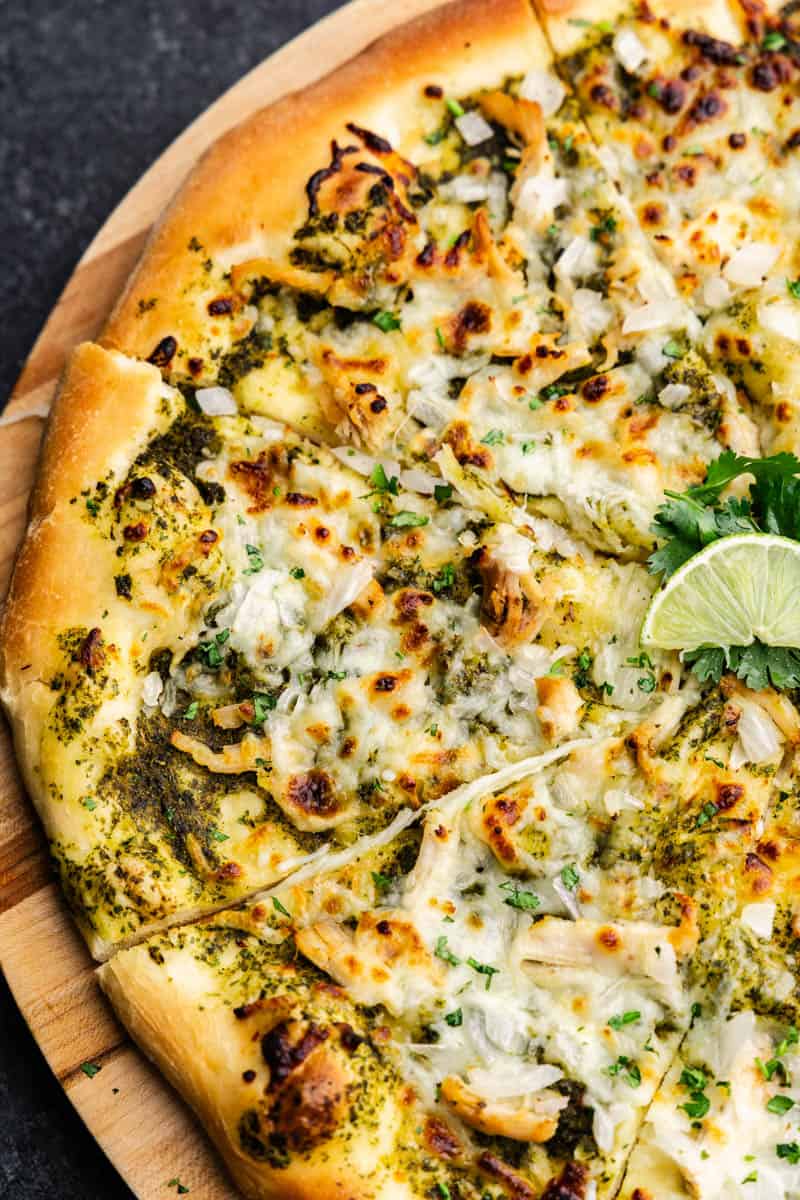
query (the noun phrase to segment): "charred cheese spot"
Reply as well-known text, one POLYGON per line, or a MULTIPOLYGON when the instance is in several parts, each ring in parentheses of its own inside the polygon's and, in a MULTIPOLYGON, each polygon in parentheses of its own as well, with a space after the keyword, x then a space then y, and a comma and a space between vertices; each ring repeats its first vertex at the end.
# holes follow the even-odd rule
POLYGON ((288 477, 289 466, 286 448, 281 445, 273 445, 261 451, 255 460, 242 460, 231 463, 228 473, 252 501, 248 511, 254 514, 266 511, 275 503, 275 489, 279 482, 282 486, 288 477))

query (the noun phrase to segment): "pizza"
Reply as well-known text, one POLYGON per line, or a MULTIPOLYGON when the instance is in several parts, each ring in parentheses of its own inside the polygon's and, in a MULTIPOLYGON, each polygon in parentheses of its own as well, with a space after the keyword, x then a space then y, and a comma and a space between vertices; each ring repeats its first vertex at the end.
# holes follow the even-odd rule
POLYGON ((98 341, 75 349, 49 422, 30 518, 2 619, 2 694, 27 787, 40 815, 63 889, 119 1018, 201 1119, 244 1196, 352 1200, 721 1200, 800 1197, 798 938, 800 934, 800 652, 793 643, 659 648, 642 644, 642 623, 666 577, 713 538, 748 530, 794 536, 800 284, 796 245, 800 26, 793 10, 750 0, 593 5, 576 0, 454 0, 393 31, 328 77, 254 115, 209 150, 165 213, 98 341))

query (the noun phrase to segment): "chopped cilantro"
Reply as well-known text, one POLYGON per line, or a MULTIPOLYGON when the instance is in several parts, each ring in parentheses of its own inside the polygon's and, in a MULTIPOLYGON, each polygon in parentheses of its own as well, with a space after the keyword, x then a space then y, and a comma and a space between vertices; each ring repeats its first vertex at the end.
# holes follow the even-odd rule
POLYGON ((613 1077, 622 1074, 631 1087, 638 1087, 641 1083, 641 1071, 637 1064, 627 1056, 621 1054, 615 1062, 607 1068, 607 1073, 613 1077))
POLYGON ((509 893, 504 899, 504 904, 521 911, 532 911, 538 908, 540 904, 540 899, 534 892, 527 890, 522 890, 516 881, 509 880, 499 885, 500 889, 509 893))
POLYGON ((446 563, 440 568, 438 573, 432 583, 432 590, 437 594, 452 587, 455 579, 455 569, 452 563, 446 563))
POLYGON ((91 516, 96 517, 100 510, 100 505, 98 501, 92 498, 86 498, 86 507, 91 516))
POLYGON ((448 940, 447 936, 443 935, 437 939, 434 952, 437 957, 451 965, 455 966, 460 964, 461 960, 448 948, 448 940))
POLYGON ((560 876, 562 882, 570 891, 574 891, 577 887, 580 881, 580 876, 574 865, 567 865, 561 869, 560 876))
POLYGON ((769 52, 778 51, 786 45, 786 37, 776 29, 767 33, 763 39, 762 44, 762 50, 769 52))
POLYGON ((543 407, 544 401, 537 396, 529 397, 528 406, 530 410, 535 411, 543 407))
POLYGON ((290 919, 291 919, 291 914, 285 907, 277 897, 273 896, 272 900, 273 902, 273 906, 277 912, 290 919))
POLYGON ((385 469, 381 463, 376 463, 370 476, 370 483, 374 492, 388 494, 397 495, 399 490, 399 481, 396 476, 388 477, 386 473, 385 469))
POLYGON ((444 484, 437 484, 434 488, 434 498, 437 503, 443 503, 451 498, 453 493, 453 486, 448 483, 444 484))
POLYGON ((394 881, 391 877, 378 872, 371 872, 371 876, 375 887, 378 892, 387 892, 392 888, 394 881))
POLYGON ((490 429, 487 433, 481 440, 481 443, 490 446, 504 443, 505 439, 505 435, 503 431, 498 429, 490 429))
POLYGON ((779 1158, 786 1159, 791 1165, 797 1165, 800 1161, 800 1145, 796 1141, 791 1143, 781 1143, 776 1145, 776 1153, 779 1158))
POLYGON ((299 580, 305 578, 305 572, 303 568, 295 566, 290 569, 290 574, 294 579, 299 580))
POLYGON ((252 724, 257 726, 263 724, 267 717, 268 713, 276 707, 277 701, 271 694, 258 692, 253 694, 252 698, 253 712, 252 724))
POLYGON ((209 837, 215 841, 220 843, 229 840, 229 835, 228 835, 213 827, 209 829, 209 837))
POLYGON ((94 1078, 101 1070, 101 1065, 90 1061, 84 1061, 80 1067, 81 1071, 90 1079, 94 1078))
POLYGON ((459 102, 455 99, 449 97, 445 99, 445 105, 453 116, 458 118, 465 115, 465 111, 459 102))
POLYGON ((452 1012, 445 1014, 444 1020, 450 1027, 460 1027, 463 1023, 463 1014, 461 1008, 457 1008, 452 1012))
POLYGON ((197 715, 199 707, 199 702, 194 699, 187 707, 183 714, 183 718, 191 720, 194 719, 197 715))
POLYGON ((405 510, 401 510, 390 519, 389 525, 395 528, 399 528, 423 526, 428 524, 429 520, 428 516, 419 514, 405 510))
POLYGON ((257 573, 263 569, 264 565, 263 557, 260 551, 257 547, 247 544, 245 548, 248 558, 248 567, 242 572, 246 575, 251 575, 257 573))
POLYGON ((686 349, 681 343, 674 339, 669 339, 662 348, 662 353, 667 357, 677 360, 682 359, 686 353, 686 349))
POLYGON ((401 322, 396 315, 388 311, 380 311, 373 316, 372 320, 375 325, 384 332, 388 332, 401 329, 401 322))
POLYGON ((800 299, 800 278, 793 280, 786 280, 787 289, 791 296, 796 299, 800 299))
POLYGON ((494 974, 499 973, 499 969, 492 966, 478 961, 472 957, 468 957, 467 962, 470 967, 478 973, 487 976, 485 988, 486 991, 490 990, 492 978, 494 974))
POLYGON ((779 1094, 773 1097, 767 1102, 766 1107, 767 1111, 774 1114, 783 1115, 789 1111, 794 1105, 794 1101, 791 1097, 779 1094))
POLYGON ((637 1010, 630 1010, 618 1015, 610 1018, 608 1024, 611 1028, 617 1031, 628 1025, 638 1022, 641 1018, 641 1013, 637 1010))
POLYGON ((96 809, 97 805, 96 801, 89 797, 84 798, 82 802, 84 807, 89 811, 93 811, 96 809))
POLYGON ((444 336, 440 328, 437 326, 435 330, 437 340, 441 349, 444 350, 446 349, 446 344, 444 336))

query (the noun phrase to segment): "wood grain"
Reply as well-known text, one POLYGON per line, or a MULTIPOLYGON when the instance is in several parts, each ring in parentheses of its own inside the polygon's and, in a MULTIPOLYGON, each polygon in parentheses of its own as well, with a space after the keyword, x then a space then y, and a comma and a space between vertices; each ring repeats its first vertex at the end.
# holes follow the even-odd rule
MULTIPOLYGON (((96 986, 92 961, 51 878, 43 835, 16 773, 7 728, 0 729, 0 963, 21 1010, 58 1080, 106 1153, 140 1200, 175 1195, 168 1181, 179 1178, 195 1200, 221 1200, 237 1196, 198 1124, 178 1098, 126 1037, 96 986), (90 1078, 81 1068, 88 1061, 102 1068, 90 1078)), ((442 0, 405 0, 401 7, 384 0, 354 0, 294 40, 247 75, 190 126, 138 182, 101 229, 77 267, 37 341, 15 389, 0 430, 0 596, 6 592, 16 550, 22 535, 43 425, 67 357, 79 341, 96 336, 142 250, 152 223, 203 151, 234 124, 289 91, 305 86, 354 54, 396 24, 437 6, 442 0)))

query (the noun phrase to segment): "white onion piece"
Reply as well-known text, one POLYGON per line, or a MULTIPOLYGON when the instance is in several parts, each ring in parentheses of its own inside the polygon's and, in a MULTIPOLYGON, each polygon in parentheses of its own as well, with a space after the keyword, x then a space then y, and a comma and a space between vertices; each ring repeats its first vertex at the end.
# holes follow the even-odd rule
POLYGON ((317 621, 322 628, 331 620, 353 602, 373 578, 373 566, 368 560, 362 559, 350 568, 344 568, 337 572, 332 585, 318 611, 317 621))
POLYGON ((563 882, 558 875, 552 881, 552 886, 554 891, 564 905, 571 917, 576 920, 581 916, 581 910, 574 894, 563 882))
POLYGON ((561 278, 573 278, 587 275, 596 269, 598 261, 598 252, 596 244, 581 236, 576 236, 570 243, 556 262, 554 268, 556 275, 561 278))
POLYGON ((455 124, 464 141, 471 146, 476 146, 490 139, 494 134, 492 127, 479 112, 471 110, 456 118, 455 124))
POLYGON ((738 700, 737 704, 741 714, 737 725, 738 739, 731 753, 729 764, 734 770, 746 763, 758 764, 772 760, 780 753, 784 739, 774 722, 761 706, 747 700, 738 700))
POLYGON ((776 910, 776 902, 768 901, 747 904, 741 911, 741 920, 746 925, 760 938, 767 940, 771 938, 776 910))
POLYGON ((703 302, 710 308, 714 309, 719 308, 727 304, 731 297, 731 290, 726 280, 719 274, 708 278, 703 285, 702 294, 703 302))
POLYGON ((216 386, 198 389, 195 393, 195 399, 202 412, 210 416, 219 416, 236 415, 238 411, 237 405, 232 393, 228 388, 216 386))
POLYGON ((538 103, 545 118, 550 117, 558 111, 566 95, 566 90, 556 75, 549 71, 538 69, 533 69, 526 74, 520 86, 519 94, 522 98, 538 103))
POLYGON ((569 195, 568 181, 562 178, 542 174, 526 179, 520 192, 517 203, 518 207, 536 219, 551 219, 557 206, 567 203, 569 195))
POLYGON ((150 707, 155 707, 158 703, 164 688, 163 682, 159 673, 154 671, 148 674, 143 681, 143 685, 142 696, 144 704, 150 707))
POLYGON ((630 311, 625 318, 622 329, 623 334, 641 332, 668 327, 679 326, 683 324, 685 313, 683 306, 678 300, 660 299, 636 308, 630 311))
POLYGON ((410 468, 400 472, 399 481, 402 487, 423 495, 433 495, 436 487, 442 484, 442 478, 417 468, 410 468))
POLYGON ((730 1020, 725 1022, 720 1033, 718 1073, 724 1077, 728 1077, 742 1049, 755 1040, 756 1032, 755 1014, 751 1011, 747 1010, 738 1013, 730 1020))
POLYGON ((644 63, 648 56, 646 48, 636 33, 631 28, 624 28, 617 31, 613 40, 612 47, 615 55, 625 70, 632 74, 644 63))
POLYGON ((691 389, 685 385, 672 383, 665 386, 658 394, 658 400, 660 404, 667 408, 675 409, 679 407, 687 401, 691 394, 691 389))
POLYGON ((760 285, 779 257, 780 249, 766 242, 752 242, 735 252, 724 269, 724 275, 733 284, 745 287, 754 287, 760 285))
POLYGON ((643 810, 645 806, 643 801, 624 789, 610 789, 603 795, 603 803, 609 815, 616 816, 623 810, 643 810))
POLYGON ((367 477, 371 475, 377 465, 382 466, 388 478, 399 477, 401 469, 399 462, 385 457, 376 458, 352 447, 346 446, 332 447, 331 453, 342 463, 357 473, 367 477))
POLYGON ((539 1091, 563 1078, 563 1070, 547 1064, 529 1064, 503 1063, 504 1070, 500 1072, 496 1067, 471 1069, 469 1073, 469 1085, 482 1096, 488 1099, 498 1100, 514 1096, 520 1096, 539 1091))
POLYGON ((459 203, 467 203, 480 202, 488 199, 489 191, 488 180, 465 174, 457 176, 441 187, 440 192, 443 197, 459 203))
POLYGON ((779 300, 774 302, 760 305, 757 311, 759 322, 767 329, 796 343, 800 343, 800 305, 790 300, 779 300))

